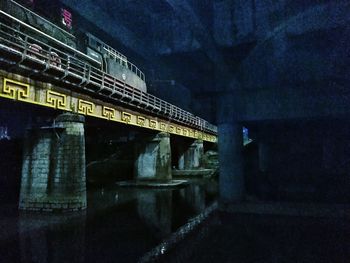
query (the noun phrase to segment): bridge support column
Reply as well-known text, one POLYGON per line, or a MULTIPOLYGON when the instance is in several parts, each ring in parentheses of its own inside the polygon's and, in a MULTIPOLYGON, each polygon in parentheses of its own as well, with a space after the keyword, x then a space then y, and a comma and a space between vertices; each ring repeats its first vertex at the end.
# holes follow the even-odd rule
POLYGON ((269 166, 269 162, 270 148, 267 142, 259 142, 258 146, 259 164, 259 171, 263 173, 266 173, 268 170, 269 166))
POLYGON ((220 171, 219 185, 220 187, 220 198, 222 202, 237 202, 242 200, 244 196, 244 183, 243 162, 243 158, 242 154, 243 150, 243 142, 242 127, 239 123, 235 122, 229 122, 227 123, 223 123, 218 126, 219 159, 220 171))
POLYGON ((171 155, 170 138, 170 134, 162 132, 150 138, 148 138, 137 147, 136 154, 137 154, 135 164, 135 177, 138 179, 151 179, 168 180, 172 179, 171 170, 171 155))
POLYGON ((22 175, 19 206, 20 210, 43 211, 73 211, 85 209, 87 204, 86 195, 85 153, 84 124, 84 117, 67 113, 61 115, 56 118, 54 126, 34 129, 28 131, 24 149, 24 156, 22 170, 22 175))
POLYGON ((196 169, 200 168, 202 164, 202 160, 204 152, 203 145, 203 141, 201 140, 195 140, 192 144, 185 148, 183 145, 181 146, 182 150, 180 154, 178 162, 178 166, 179 170, 189 170, 196 169))

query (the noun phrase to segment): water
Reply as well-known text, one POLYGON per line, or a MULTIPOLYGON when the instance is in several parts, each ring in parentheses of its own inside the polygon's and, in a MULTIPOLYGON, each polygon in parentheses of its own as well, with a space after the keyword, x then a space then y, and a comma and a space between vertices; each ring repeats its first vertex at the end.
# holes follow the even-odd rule
POLYGON ((337 218, 311 217, 246 214, 235 213, 231 214, 216 212, 184 240, 171 249, 168 253, 157 258, 155 262, 185 262, 198 263, 212 262, 263 263, 293 263, 297 262, 310 263, 344 263, 349 262, 350 252, 349 248, 350 242, 350 230, 347 218, 337 218))
POLYGON ((17 213, 15 207, 2 208, 3 213, 0 224, 1 235, 0 240, 0 262, 135 262, 147 252, 157 245, 164 239, 194 216, 200 213, 216 199, 216 181, 194 180, 189 185, 178 189, 149 189, 123 188, 115 186, 103 188, 88 189, 88 208, 85 212, 59 215, 27 214, 17 213))

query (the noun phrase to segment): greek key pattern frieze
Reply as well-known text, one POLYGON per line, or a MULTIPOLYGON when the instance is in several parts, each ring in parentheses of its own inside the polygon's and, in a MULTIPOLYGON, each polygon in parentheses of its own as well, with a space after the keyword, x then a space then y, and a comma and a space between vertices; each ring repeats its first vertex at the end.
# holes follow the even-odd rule
POLYGON ((70 91, 58 88, 50 84, 40 83, 27 83, 20 77, 13 79, 5 78, 0 76, 0 98, 10 99, 16 101, 24 102, 55 109, 67 111, 103 119, 107 121, 112 121, 159 131, 167 132, 171 134, 198 139, 202 139, 206 141, 213 142, 217 142, 217 137, 192 128, 180 125, 157 117, 139 113, 126 109, 120 106, 111 105, 84 95, 83 99, 81 94, 74 93, 70 91))
POLYGON ((102 116, 109 120, 114 120, 116 117, 116 110, 112 108, 104 106, 102 108, 102 116))
POLYGON ((2 97, 10 99, 24 101, 28 100, 30 91, 29 85, 27 84, 5 78, 3 81, 3 86, 0 95, 2 97))
POLYGON ((79 99, 78 102, 78 113, 82 113, 81 114, 93 116, 94 115, 95 105, 94 103, 87 101, 79 99))
POLYGON ((46 95, 46 104, 47 106, 51 105, 54 108, 64 110, 68 110, 67 107, 67 96, 63 94, 56 92, 55 92, 51 90, 47 90, 46 95))

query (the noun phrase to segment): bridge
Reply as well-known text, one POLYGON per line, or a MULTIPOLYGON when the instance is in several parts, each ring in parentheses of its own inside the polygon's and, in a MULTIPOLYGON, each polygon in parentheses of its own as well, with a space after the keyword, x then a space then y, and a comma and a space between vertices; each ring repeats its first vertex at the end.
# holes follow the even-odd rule
MULTIPOLYGON (((18 102, 58 110, 57 117, 52 120, 51 125, 46 125, 28 130, 25 141, 19 207, 20 209, 34 211, 74 211, 86 208, 86 169, 84 128, 85 116, 149 131, 136 147, 135 177, 139 179, 168 181, 172 179, 170 136, 190 139, 190 143, 184 144, 178 157, 179 168, 183 170, 199 168, 203 152, 203 142, 217 143, 217 127, 189 112, 141 90, 135 88, 126 82, 124 78, 120 79, 104 72, 88 63, 91 58, 77 50, 57 41, 34 28, 29 28, 37 32, 39 36, 49 38, 55 45, 50 45, 22 31, 1 22, 0 27, 0 99, 18 102)), ((136 76, 144 81, 146 77, 130 62, 127 67, 136 76)), ((1 10, 1 15, 10 16, 1 10)))
POLYGON ((2 23, 0 23, 1 37, 0 49, 2 53, 1 60, 1 67, 7 70, 1 73, 1 80, 2 86, 0 96, 4 98, 11 99, 80 114, 92 116, 104 119, 166 132, 178 135, 212 142, 216 141, 217 128, 204 120, 165 101, 150 94, 134 88, 123 81, 103 72, 83 61, 85 55, 71 48, 72 53, 68 54, 41 42, 42 50, 35 50, 32 43, 39 42, 31 37, 2 23), (60 58, 59 65, 52 56, 53 52, 60 58), (6 72, 19 72, 8 79, 6 72), (40 80, 39 85, 34 85, 33 80, 40 80), (30 76, 26 80, 22 76, 30 76))

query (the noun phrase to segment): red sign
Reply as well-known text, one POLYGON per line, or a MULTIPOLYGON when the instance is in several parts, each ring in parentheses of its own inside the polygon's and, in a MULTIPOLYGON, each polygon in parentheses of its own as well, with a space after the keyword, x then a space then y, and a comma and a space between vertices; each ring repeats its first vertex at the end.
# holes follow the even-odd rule
POLYGON ((62 17, 62 21, 63 25, 65 25, 68 29, 72 29, 72 13, 67 10, 68 9, 62 8, 61 11, 62 17))

